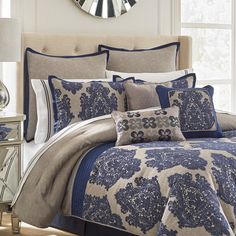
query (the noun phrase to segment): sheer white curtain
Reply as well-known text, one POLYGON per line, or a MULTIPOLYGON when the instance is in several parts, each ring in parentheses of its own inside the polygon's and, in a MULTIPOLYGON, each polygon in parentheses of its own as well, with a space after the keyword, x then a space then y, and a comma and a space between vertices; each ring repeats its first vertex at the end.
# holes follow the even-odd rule
POLYGON ((181 33, 184 35, 190 35, 193 39, 193 64, 198 80, 198 85, 203 86, 209 84, 213 85, 215 89, 214 99, 216 108, 223 110, 235 111, 236 107, 236 99, 235 54, 235 5, 234 0, 181 0, 180 4, 181 12, 181 33))

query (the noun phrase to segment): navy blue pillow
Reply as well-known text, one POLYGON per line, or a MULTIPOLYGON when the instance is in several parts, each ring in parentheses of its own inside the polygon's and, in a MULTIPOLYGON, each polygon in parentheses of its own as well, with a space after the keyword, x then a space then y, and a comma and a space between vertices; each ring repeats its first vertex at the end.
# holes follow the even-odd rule
POLYGON ((162 86, 157 86, 156 90, 159 96, 160 102, 162 108, 167 108, 173 106, 178 106, 180 109, 180 117, 181 129, 183 133, 186 138, 197 138, 206 137, 219 138, 223 136, 222 131, 218 123, 214 106, 213 100, 214 88, 211 86, 207 86, 203 88, 177 89, 169 88, 162 86))

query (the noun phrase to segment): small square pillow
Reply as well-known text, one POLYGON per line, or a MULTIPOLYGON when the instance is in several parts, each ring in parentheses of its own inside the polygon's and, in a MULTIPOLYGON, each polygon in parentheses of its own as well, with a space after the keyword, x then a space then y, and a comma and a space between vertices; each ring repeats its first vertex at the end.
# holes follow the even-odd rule
POLYGON ((185 139, 182 133, 180 128, 179 115, 179 107, 173 107, 165 109, 162 110, 156 109, 144 111, 126 112, 113 112, 112 116, 116 124, 117 138, 116 146, 120 146, 130 144, 143 142, 158 141, 184 141, 185 139))
POLYGON ((198 138, 207 137, 218 138, 222 137, 222 131, 218 123, 214 106, 213 101, 214 88, 211 86, 207 86, 203 88, 187 89, 179 89, 167 88, 163 86, 157 86, 156 90, 159 96, 162 109, 173 106, 178 106, 180 109, 180 119, 181 129, 183 133, 186 138, 198 138))
POLYGON ((151 83, 139 80, 135 80, 135 83, 130 83, 130 81, 124 84, 125 89, 127 98, 128 105, 128 109, 131 110, 136 110, 143 109, 151 107, 155 107, 160 106, 159 96, 157 95, 156 91, 156 87, 157 85, 161 85, 173 88, 191 88, 195 87, 196 79, 196 75, 193 73, 186 75, 174 80, 168 82, 162 83, 151 83))
POLYGON ((112 111, 127 111, 127 102, 124 88, 123 83, 105 82, 104 81, 98 82, 95 81, 84 83, 65 81, 51 75, 48 80, 52 95, 53 100, 54 120, 54 131, 55 133, 59 131, 70 124, 74 123, 81 120, 85 120, 96 117, 112 113, 112 111))

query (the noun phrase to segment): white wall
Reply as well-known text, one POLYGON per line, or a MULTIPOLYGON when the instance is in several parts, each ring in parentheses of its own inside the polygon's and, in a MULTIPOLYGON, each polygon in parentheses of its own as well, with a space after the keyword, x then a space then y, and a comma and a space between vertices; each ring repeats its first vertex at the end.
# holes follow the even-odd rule
POLYGON ((12 0, 12 16, 15 17, 21 18, 24 32, 38 32, 61 33, 103 34, 110 35, 146 35, 169 34, 173 33, 172 26, 172 21, 173 7, 175 2, 180 0, 141 0, 127 13, 117 18, 103 19, 95 18, 84 12, 75 5, 72 0, 12 0))
POLYGON ((32 31, 37 32, 64 33, 74 33, 95 34, 118 35, 157 35, 159 32, 159 4, 158 0, 141 0, 126 14, 117 18, 103 19, 95 18, 84 12, 75 5, 72 0, 12 0, 20 2, 21 13, 22 17, 23 29, 26 32, 32 31))

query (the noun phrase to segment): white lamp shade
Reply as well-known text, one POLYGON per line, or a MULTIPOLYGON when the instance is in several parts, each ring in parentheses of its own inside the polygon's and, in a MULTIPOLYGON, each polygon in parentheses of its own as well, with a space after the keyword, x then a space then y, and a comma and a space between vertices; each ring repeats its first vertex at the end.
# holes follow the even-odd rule
POLYGON ((16 62, 21 60, 21 29, 19 21, 17 19, 7 18, 0 18, 0 62, 16 62))

